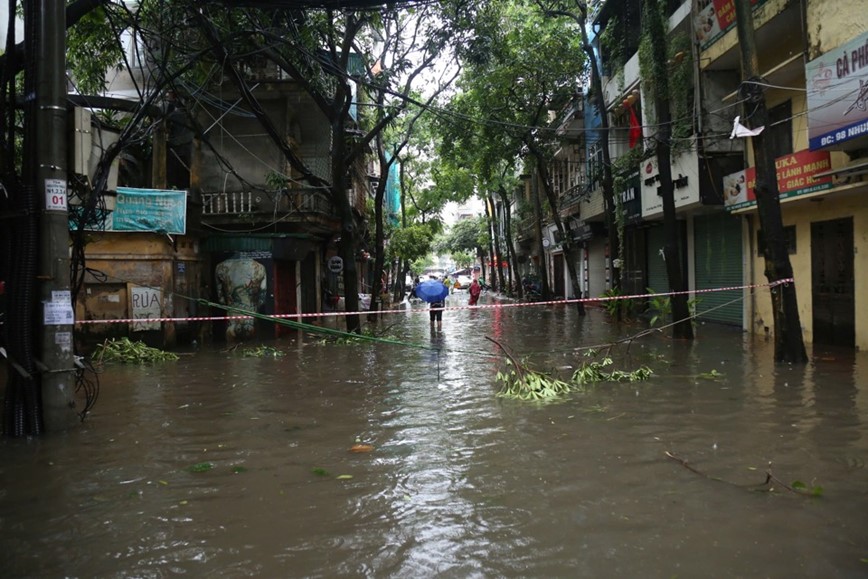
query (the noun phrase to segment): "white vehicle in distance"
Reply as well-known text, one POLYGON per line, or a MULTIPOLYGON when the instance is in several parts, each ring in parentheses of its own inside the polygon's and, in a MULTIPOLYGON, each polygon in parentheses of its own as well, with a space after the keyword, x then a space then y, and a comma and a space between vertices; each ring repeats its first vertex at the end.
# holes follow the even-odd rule
POLYGON ((469 268, 465 270, 459 270, 454 272, 450 274, 450 277, 453 281, 453 289, 468 289, 472 281, 472 277, 470 274, 470 270, 469 268))

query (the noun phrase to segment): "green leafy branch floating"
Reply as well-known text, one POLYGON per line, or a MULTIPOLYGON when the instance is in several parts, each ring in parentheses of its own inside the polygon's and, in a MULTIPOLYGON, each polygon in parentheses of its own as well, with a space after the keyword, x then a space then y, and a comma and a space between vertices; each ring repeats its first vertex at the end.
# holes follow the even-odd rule
POLYGON ((101 344, 97 345, 94 357, 97 365, 106 362, 115 362, 127 364, 145 364, 166 361, 174 361, 180 359, 176 354, 147 346, 141 341, 132 341, 126 337, 118 339, 106 340, 101 344))
POLYGON ((757 485, 751 485, 747 487, 716 477, 707 474, 693 467, 687 460, 666 450, 665 455, 693 473, 708 479, 733 485, 742 488, 746 488, 752 491, 775 492, 777 488, 781 488, 793 493, 801 496, 817 498, 822 496, 824 491, 822 486, 816 485, 809 487, 803 482, 798 480, 794 481, 790 484, 787 484, 773 474, 771 470, 771 462, 765 473, 766 477, 764 482, 757 485))
POLYGON ((285 355, 285 353, 273 347, 263 345, 256 348, 246 348, 242 350, 242 355, 245 357, 256 357, 260 358, 269 357, 280 357, 285 355))
POLYGON ((503 351, 507 358, 505 371, 498 371, 495 380, 502 385, 497 396, 528 401, 551 401, 574 391, 581 390, 584 385, 601 382, 630 382, 646 380, 653 374, 650 368, 642 367, 631 372, 619 371, 605 372, 604 368, 613 363, 610 357, 599 362, 595 361, 584 362, 574 373, 570 381, 561 380, 550 375, 530 368, 527 364, 519 362, 506 346, 486 335, 488 340, 493 342, 503 351))
POLYGON ((557 398, 569 392, 573 389, 570 384, 546 374, 531 369, 524 365, 520 364, 509 357, 506 362, 508 369, 504 372, 498 372, 495 379, 503 385, 498 395, 504 397, 523 400, 549 400, 557 398))
MULTIPOLYGON (((653 371, 646 366, 641 366, 635 370, 631 371, 624 371, 616 370, 609 372, 603 371, 604 368, 613 364, 613 359, 607 356, 600 361, 592 361, 584 362, 574 373, 571 380, 574 384, 579 385, 603 382, 628 382, 645 381, 653 375, 653 371)), ((589 351, 586 356, 594 355, 594 351, 589 351)))

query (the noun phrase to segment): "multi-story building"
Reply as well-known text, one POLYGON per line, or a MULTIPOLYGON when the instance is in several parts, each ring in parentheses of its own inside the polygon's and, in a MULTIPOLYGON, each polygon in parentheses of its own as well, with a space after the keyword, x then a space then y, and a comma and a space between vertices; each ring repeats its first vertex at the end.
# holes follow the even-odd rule
MULTIPOLYGON (((868 96, 868 15, 859 1, 843 0, 833 3, 821 1, 761 0, 755 3, 753 14, 760 73, 770 120, 763 132, 775 162, 782 214, 796 285, 800 317, 806 342, 821 345, 868 348, 868 307, 854 298, 866 290, 868 261, 865 232, 868 225, 868 208, 861 198, 868 190, 868 96)), ((739 62, 740 49, 733 19, 732 3, 695 3, 701 74, 717 79, 716 89, 724 105, 737 103, 740 77, 739 62)), ((749 149, 742 170, 729 175, 719 185, 724 188, 727 209, 743 221, 744 281, 751 284, 765 284, 762 250, 763 239, 751 185, 754 172, 753 155, 749 149)), ((765 291, 745 293, 745 329, 759 333, 773 330, 771 301, 765 291)), ((729 116, 738 115, 739 106, 729 116)))
POLYGON ((551 122, 559 143, 547 167, 551 188, 558 202, 558 213, 565 231, 563 236, 554 222, 539 170, 522 176, 521 184, 516 192, 512 212, 515 223, 517 260, 519 264, 519 278, 543 277, 553 295, 572 299, 587 295, 587 281, 585 240, 589 230, 581 221, 582 202, 587 197, 585 161, 586 157, 584 123, 585 100, 583 95, 576 95, 556 111, 551 111, 551 122), (574 289, 569 271, 569 253, 565 251, 564 235, 569 235, 570 243, 579 249, 572 251, 580 287, 574 289))
MULTIPOLYGON (((805 338, 810 343, 865 347, 868 342, 868 310, 855 301, 867 262, 860 258, 866 212, 858 198, 868 187, 868 110, 865 89, 868 84, 867 18, 855 2, 831 3, 819 1, 761 0, 752 3, 757 51, 770 123, 764 129, 774 157, 805 338)), ((672 116, 674 129, 672 166, 684 272, 691 290, 765 285, 761 233, 752 194, 753 154, 746 139, 731 138, 737 115, 747 125, 738 91, 742 82, 740 47, 735 26, 735 0, 674 2, 667 4, 671 47, 687 36, 687 49, 670 53, 671 80, 687 62, 693 80, 676 85, 690 100, 684 114, 672 116)), ((656 133, 652 99, 643 81, 639 53, 642 1, 605 2, 595 16, 596 44, 601 53, 606 109, 611 123, 609 152, 614 161, 630 152, 629 133, 631 111, 640 118, 646 147, 656 133)), ((645 153, 636 165, 641 195, 641 218, 626 224, 621 265, 625 290, 636 292, 640 284, 658 291, 668 287, 660 250, 663 244, 662 205, 658 192, 656 158, 645 153)), ((750 332, 772 331, 771 299, 762 288, 699 294, 697 310, 704 318, 737 324, 750 332)), ((603 199, 597 183, 601 158, 593 129, 599 124, 592 117, 586 121, 591 195, 582 212, 582 221, 604 221, 603 199)), ((632 167, 612 161, 620 176, 622 202, 632 198, 632 167)), ((593 275, 595 256, 590 251, 588 269, 593 275)), ((589 283, 592 295, 600 290, 589 283)))
MULTIPOLYGON (((669 61, 669 96, 672 118, 671 163, 682 273, 691 289, 699 290, 741 285, 742 275, 741 231, 739 221, 723 211, 722 177, 740 167, 743 145, 720 138, 719 124, 706 121, 718 119, 720 106, 708 78, 698 75, 697 56, 693 48, 694 23, 692 2, 672 1, 667 4, 669 61)), ((638 0, 604 3, 594 20, 597 44, 601 52, 605 101, 610 120, 609 150, 624 223, 620 250, 622 288, 625 293, 664 292, 670 289, 662 250, 667 234, 662 224, 663 209, 654 144, 659 127, 656 121, 655 100, 647 80, 650 74, 642 69, 640 54, 642 2, 638 0)), ((704 319, 741 325, 743 316, 739 292, 703 293, 695 307, 704 319)), ((602 193, 595 187, 585 219, 604 221, 602 193)), ((594 145, 589 145, 592 175, 599 175, 602 156, 594 145)))
MULTIPOLYGON (((229 82, 213 91, 207 103, 200 102, 200 124, 210 128, 207 142, 197 141, 191 163, 191 182, 202 201, 203 250, 210 264, 214 282, 211 293, 214 300, 271 315, 320 312, 324 289, 335 295, 342 295, 341 268, 327 268, 328 260, 336 255, 341 226, 327 190, 307 185, 292 168, 282 151, 263 131, 259 120, 239 101, 240 95, 229 82)), ((263 111, 271 118, 274 128, 318 178, 330 182, 330 130, 325 117, 296 83, 282 77, 277 67, 245 68, 245 74, 263 111)), ((368 189, 367 168, 361 164, 352 170, 354 186, 347 193, 356 212, 363 213, 368 189)), ((258 336, 282 332, 283 327, 265 323, 237 329, 231 322, 215 329, 231 338, 240 331, 249 336, 253 331, 258 336)))
MULTIPOLYGON (((309 186, 290 165, 283 151, 245 104, 235 85, 226 79, 207 87, 189 87, 189 95, 169 95, 163 127, 154 134, 152 156, 142 185, 176 191, 186 198, 183 233, 157 230, 130 233, 107 232, 87 247, 89 263, 101 266, 117 284, 88 278, 85 297, 79 301, 79 317, 91 321, 140 317, 226 317, 224 309, 201 307, 200 298, 227 306, 274 315, 318 312, 337 303, 330 300, 343 293, 341 259, 336 257, 341 225, 327 189, 309 186), (149 294, 149 312, 135 312, 136 296, 147 290, 149 294)), ((309 96, 275 66, 255 61, 241 65, 240 70, 275 132, 322 182, 331 182, 330 124, 309 96)), ((278 335, 284 327, 253 320, 223 320, 210 325, 165 322, 113 327, 144 332, 139 335, 154 342, 161 334, 164 343, 171 342, 178 328, 191 334, 211 331, 230 340, 278 335)), ((377 165, 361 157, 348 171, 348 199, 357 219, 362 220, 371 185, 379 179, 377 165)), ((118 99, 135 97, 135 87, 142 85, 146 63, 130 58, 139 65, 107 78, 109 94, 118 99)), ((362 289, 370 253, 360 251, 356 268, 362 289)), ((353 104, 349 131, 353 131, 359 113, 353 104)), ((360 58, 353 57, 350 62, 361 67, 360 58)), ((100 331, 96 324, 87 327, 92 332, 100 331)), ((112 196, 107 209, 114 210, 112 196)))

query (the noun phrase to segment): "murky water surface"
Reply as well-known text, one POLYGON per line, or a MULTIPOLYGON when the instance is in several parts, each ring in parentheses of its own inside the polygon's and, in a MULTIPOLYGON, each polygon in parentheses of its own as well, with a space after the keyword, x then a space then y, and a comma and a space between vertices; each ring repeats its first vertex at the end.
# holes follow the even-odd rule
MULTIPOLYGON (((866 577, 868 565, 868 399, 865 355, 817 354, 807 368, 774 367, 771 345, 713 325, 702 326, 695 344, 674 343, 665 336, 652 335, 611 351, 628 368, 648 363, 658 374, 647 383, 601 385, 557 404, 541 406, 499 399, 494 377, 502 362, 490 335, 543 368, 566 370, 582 361, 572 348, 610 341, 639 329, 610 326, 600 310, 579 319, 572 310, 558 307, 446 312, 442 333, 431 332, 425 312, 387 318, 390 337, 441 348, 441 352, 384 344, 340 345, 300 336, 271 344, 287 355, 270 359, 244 357, 238 352, 202 349, 175 362, 147 368, 109 367, 101 376, 102 395, 90 419, 77 431, 30 441, 0 441, 0 568, 4 577, 245 577, 866 577), (773 492, 758 492, 769 468, 778 481, 823 487, 819 499, 796 495, 775 483, 773 492), (370 453, 349 452, 357 441, 374 446, 370 453), (697 377, 714 369, 723 376, 713 380, 697 377), (205 472, 191 472, 203 462, 214 466, 205 472)), ((467 295, 456 294, 450 305, 460 305, 467 295)))

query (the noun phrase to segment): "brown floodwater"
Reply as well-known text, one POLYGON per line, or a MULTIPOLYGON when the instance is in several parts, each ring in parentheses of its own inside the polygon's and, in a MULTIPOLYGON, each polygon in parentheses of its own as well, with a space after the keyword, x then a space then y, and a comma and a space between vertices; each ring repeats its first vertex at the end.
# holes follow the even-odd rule
MULTIPOLYGON (((433 332, 421 305, 402 315, 389 314, 380 325, 389 337, 425 346, 325 343, 319 337, 298 335, 267 344, 285 353, 279 357, 246 357, 217 344, 183 355, 179 361, 144 367, 109 366, 100 374, 101 395, 88 421, 72 431, 29 440, 0 440, 0 567, 3 577, 622 577, 865 577, 868 573, 868 404, 866 354, 816 353, 805 367, 774 366, 771 344, 713 324, 700 325, 695 343, 679 343, 657 332, 610 351, 622 368, 649 365, 656 373, 648 382, 600 384, 554 404, 540 405, 499 398, 495 375, 504 360, 487 336, 500 340, 537 367, 567 374, 584 360, 573 348, 605 343, 638 331, 640 326, 613 326, 599 309, 580 319, 570 307, 539 307, 446 311, 442 332, 433 332), (813 497, 788 491, 798 481, 821 495, 813 497), (350 452, 359 443, 372 446, 371 452, 350 452)), ((466 294, 457 293, 447 305, 465 304, 466 294)))

